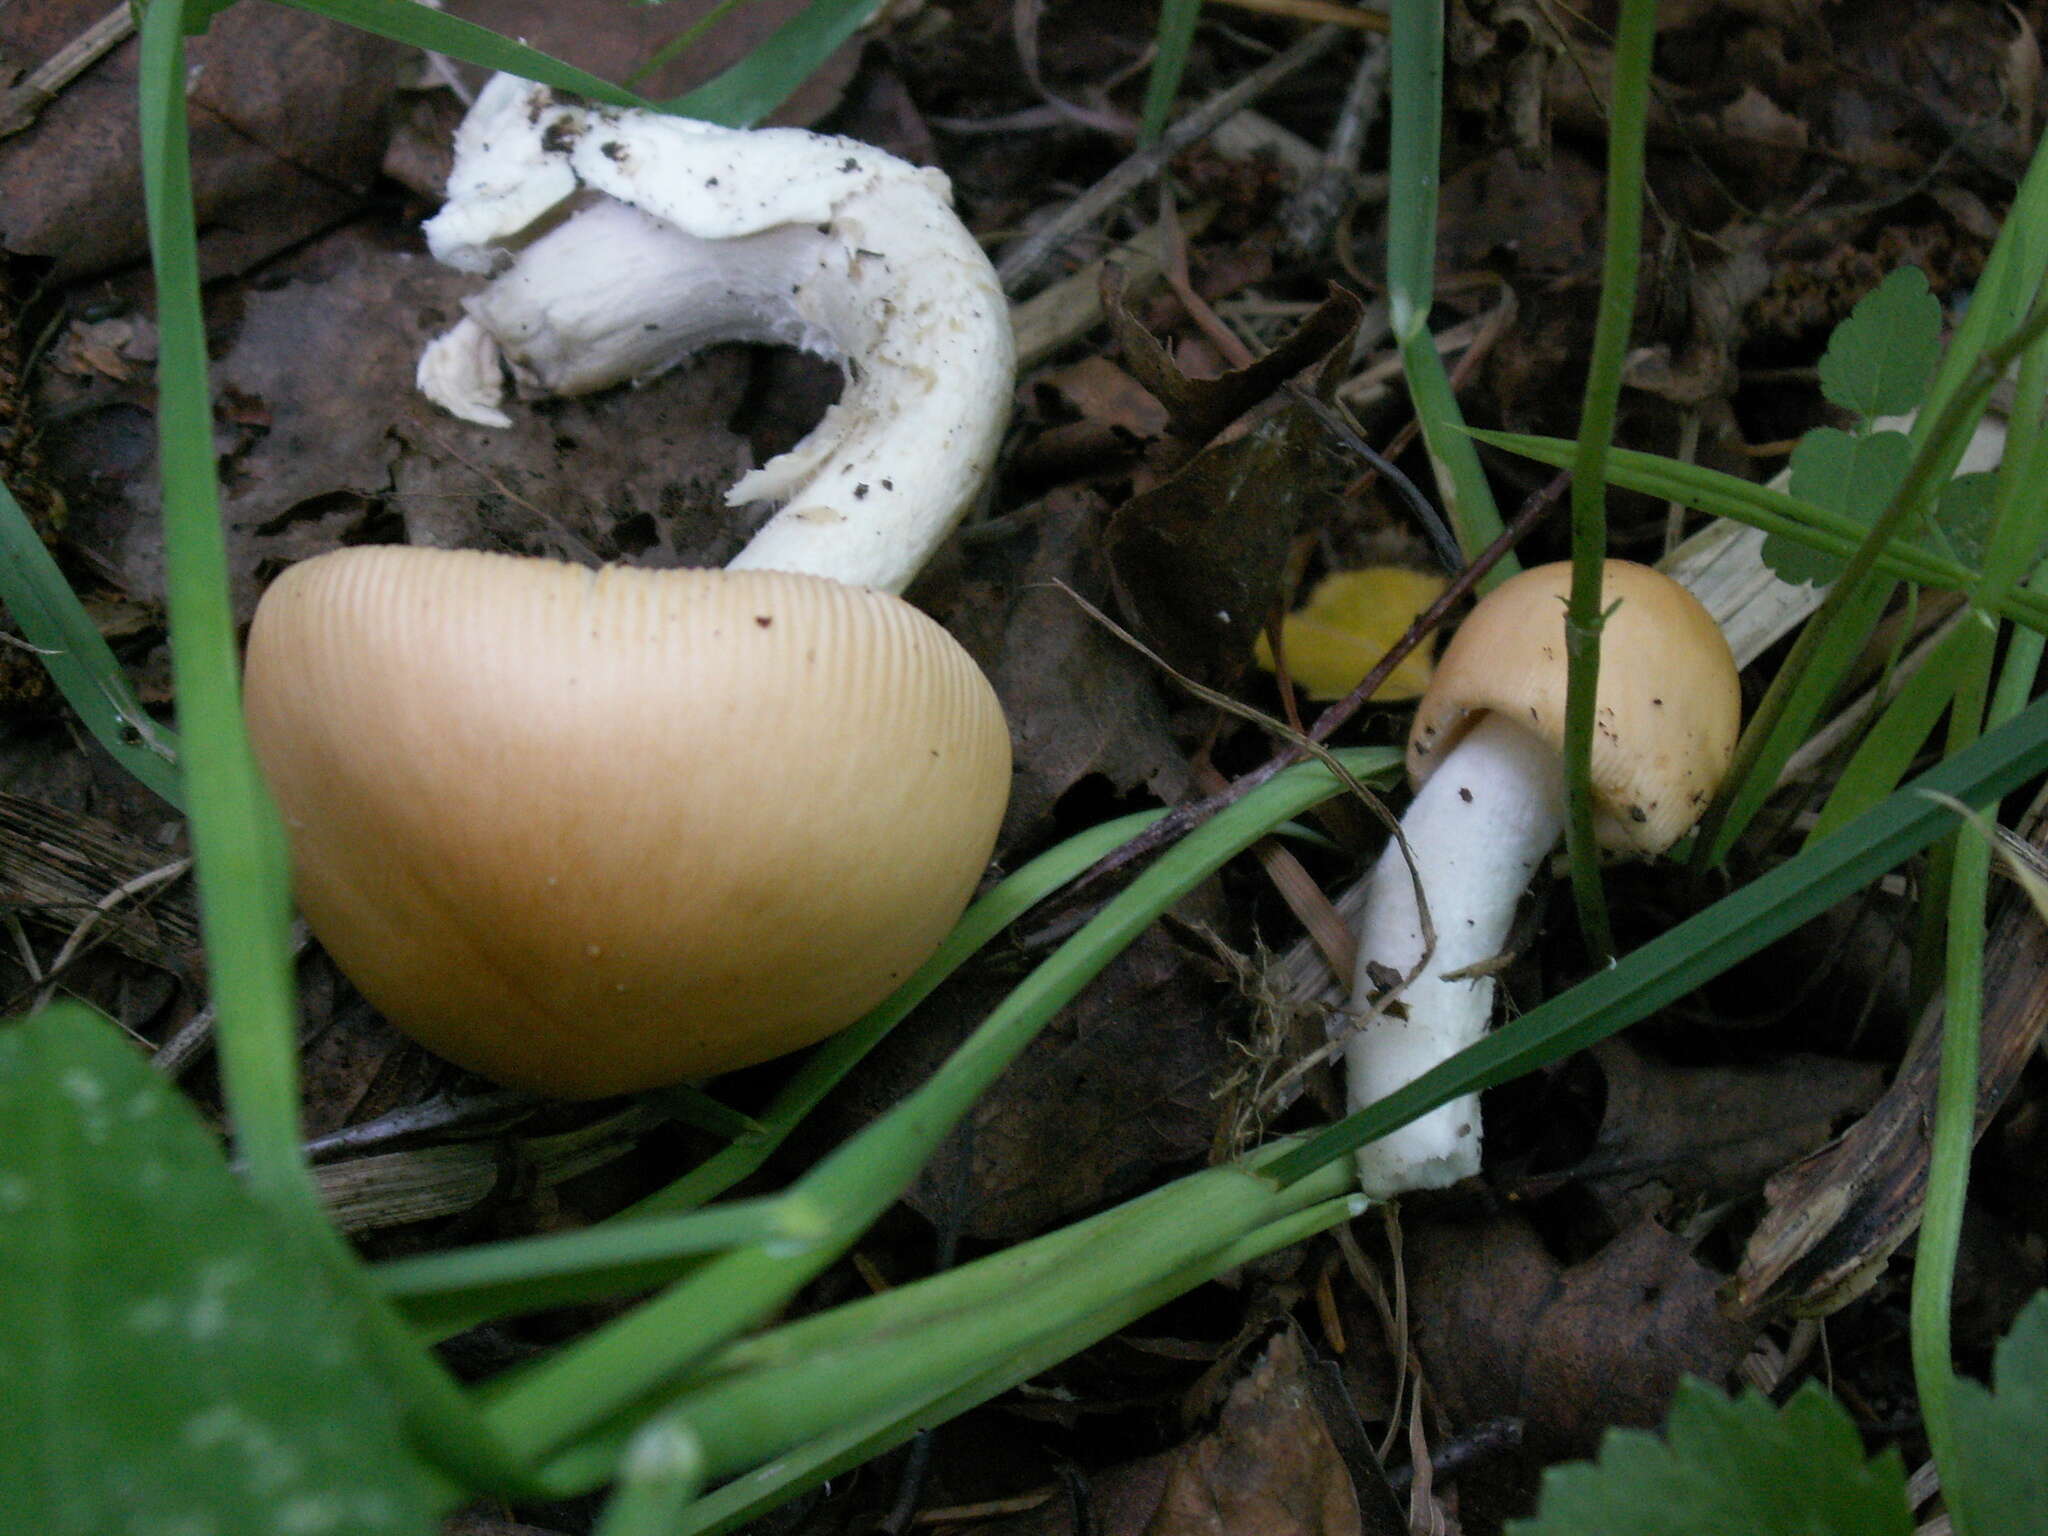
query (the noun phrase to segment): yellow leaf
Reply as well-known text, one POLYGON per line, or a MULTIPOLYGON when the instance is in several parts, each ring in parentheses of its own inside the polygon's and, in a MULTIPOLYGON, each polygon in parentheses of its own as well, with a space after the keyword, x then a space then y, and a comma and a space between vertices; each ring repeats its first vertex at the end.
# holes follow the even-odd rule
MULTIPOLYGON (((1445 588, 1444 578, 1398 567, 1382 566, 1334 573, 1318 584, 1305 605, 1284 619, 1283 639, 1289 677, 1315 701, 1334 700, 1350 693, 1415 619, 1445 588)), ((1379 702, 1396 702, 1418 697, 1426 689, 1433 669, 1433 644, 1427 641, 1404 659, 1372 697, 1379 702)), ((1267 672, 1275 670, 1271 647, 1263 633, 1256 642, 1255 660, 1267 672)))

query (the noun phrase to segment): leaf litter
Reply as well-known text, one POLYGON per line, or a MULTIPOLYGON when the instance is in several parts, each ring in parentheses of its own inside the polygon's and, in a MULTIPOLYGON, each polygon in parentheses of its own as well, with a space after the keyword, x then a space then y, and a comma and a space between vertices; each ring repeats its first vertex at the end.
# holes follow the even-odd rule
MULTIPOLYGON (((1863 1457, 1889 1440, 1922 1454, 1915 1424, 1875 1412, 1903 1339, 1896 1322, 1896 1190, 1818 1231, 1813 1249, 1759 1268, 1770 1231, 1845 1187, 1838 1165, 1925 1109, 1908 1018, 1849 961, 1844 988, 1883 999, 1852 1031, 1829 1009, 1769 1029, 1664 1027, 1538 1084, 1514 1085, 1487 1187, 1406 1210, 1400 1249, 1361 1227, 1377 1274, 1274 1263, 1187 1298, 1141 1328, 1157 1347, 1142 1373, 1114 1340, 1036 1388, 965 1420, 912 1491, 930 1512, 1037 1497, 1020 1530, 1387 1530, 1377 1450, 1445 1528, 1489 1532, 1527 1511, 1546 1461, 1591 1453, 1609 1426, 1661 1424, 1685 1370, 1721 1383, 1841 1273, 1866 1285, 1840 1325, 1870 1347, 1836 1363, 1853 1419, 1825 1422, 1804 1397, 1775 1412, 1825 1441, 1852 1485, 1892 1487, 1863 1457), (1371 1443, 1362 1461, 1313 1379, 1334 1358, 1371 1443), (1583 1090, 1576 1137, 1533 1116, 1583 1090), (1228 1380, 1194 1404, 1164 1405, 1221 1360, 1228 1380), (1297 1320, 1248 1347, 1249 1320, 1297 1320)), ((915 593, 991 671, 1012 721, 1019 776, 998 859, 1007 865, 1112 812, 1194 797, 1200 764, 1238 771, 1266 755, 1253 733, 1187 700, 1059 591, 1061 582, 1128 622, 1174 662, 1281 716, 1282 687, 1250 670, 1267 621, 1329 575, 1382 561, 1426 565, 1400 508, 1346 483, 1346 455, 1285 385, 1337 384, 1374 364, 1379 206, 1368 198, 1327 260, 1288 266, 1273 235, 1280 160, 1245 169, 1204 149, 1179 164, 1198 298, 1264 356, 1247 374, 1228 370, 1179 296, 1141 282, 1107 303, 1110 320, 1019 381, 1020 427, 988 506, 915 593), (1332 311, 1332 276, 1366 307, 1332 311)), ((725 348, 645 387, 523 413, 512 433, 481 433, 425 409, 408 387, 417 341, 448 322, 464 288, 418 250, 455 104, 394 50, 272 6, 226 11, 203 41, 194 117, 228 529, 241 611, 283 565, 341 543, 405 541, 664 564, 723 560, 746 536, 718 497, 787 421, 784 363, 725 348)), ((1890 28, 1860 11, 1698 3, 1664 15, 1652 178, 1666 225, 1652 245, 1620 440, 1667 452, 1691 419, 1701 462, 1755 476, 1781 462, 1755 449, 1807 437, 1792 467, 1846 513, 1864 513, 1896 466, 1870 422, 1914 405, 1928 343, 1874 350, 1834 328, 1874 289, 1918 338, 1967 292, 2038 122, 2038 8, 1929 2, 1890 28)), ((878 1274, 919 1274, 938 1247, 1020 1239, 1204 1161, 1228 1108, 1212 1094, 1243 1068, 1259 987, 1217 961, 1283 949, 1294 922, 1249 865, 1204 889, 1055 1022, 862 1253, 878 1274)), ((129 43, 0 144, 0 229, 24 335, 50 343, 4 393, 33 417, 61 510, 60 550, 155 703, 163 702, 148 299, 139 277, 129 43)), ((1530 43, 1523 7, 1454 5, 1460 50, 1447 80, 1463 137, 1446 152, 1438 330, 1481 319, 1507 294, 1513 318, 1462 380, 1470 420, 1569 431, 1593 317, 1606 42, 1588 28, 1530 43)), ((1082 121, 1049 101, 1129 106, 1142 21, 1033 6, 1035 77, 1016 67, 1009 5, 965 0, 847 50, 787 114, 938 159, 974 225, 997 241, 1124 156, 1112 113, 1082 121)), ((619 1208, 713 1144, 658 1114, 566 1149, 598 1111, 562 1111, 363 1169, 348 1198, 424 1216, 365 1243, 387 1254, 586 1223, 619 1208)), ((47 697, 7 695, 4 787, 112 842, 65 888, 7 887, 43 954, 64 910, 163 860, 172 828, 75 748, 47 697)), ((319 959, 306 966, 309 1134, 344 1129, 470 1085, 392 1034, 319 959)), ((171 907, 121 919, 65 980, 147 1040, 167 1039, 203 997, 171 907)), ((904 1027, 812 1128, 822 1143, 901 1095, 1051 935, 1023 929, 904 1027)), ((618 78, 706 9, 614 7, 458 0, 449 7, 618 78)), ((1257 106, 1258 120, 1314 149, 1351 66, 1333 57, 1257 106)), ((1989 1105, 1989 1188, 2038 1147, 2039 1087, 2015 1067, 1989 1105)), ((0 11, 0 51, 41 60, 104 7, 42 0, 0 11)), ((793 9, 764 0, 648 83, 675 91, 732 58, 793 9)), ((823 1531, 886 1509, 902 1490, 888 1469, 845 1485, 782 1528, 823 1531)), ((1535 920, 1508 989, 1527 1005, 1579 963, 1535 920)), ((1233 21, 1198 36, 1191 95, 1254 68, 1233 21)), ((1359 866, 1360 832, 1333 819, 1303 859, 1334 890, 1359 866)), ((1963 479, 1928 537, 1968 559, 1985 492, 1963 479)), ((2048 1209, 2002 1193, 1987 1210, 2024 1257, 2048 1240, 2048 1209)), ((578 1322, 577 1313, 498 1328, 477 1357, 518 1358, 578 1322)), ((1671 1434, 1697 1439, 1762 1411, 1687 1393, 1671 1434)), ((587 1530, 588 1510, 546 1509, 525 1526, 479 1510, 452 1531, 587 1530)), ((1617 544, 1654 555, 1664 510, 1617 500, 1617 544)), ((1399 395, 1358 392, 1360 427, 1383 446, 1404 424, 1399 395)), ((197 1438, 253 1467, 259 1430, 219 1419, 197 1438)), ((2011 1317, 1990 1306, 1963 1345, 1984 1360, 2011 1317)), ((2000 1387, 2040 1351, 2026 1326, 2000 1356, 2000 1387)), ((2038 933, 2012 928, 2016 976, 2038 965, 2038 933)), ((745 1106, 774 1078, 764 1068, 719 1088, 745 1106)), ((1368 711, 1364 739, 1395 740, 1399 715, 1368 711)), ((1981 1411, 2022 1433, 2025 1397, 1981 1411)), ((1154 213, 1138 198, 1113 233, 1141 233, 1154 213)), ((1489 462, 1511 489, 1525 466, 1489 462)))

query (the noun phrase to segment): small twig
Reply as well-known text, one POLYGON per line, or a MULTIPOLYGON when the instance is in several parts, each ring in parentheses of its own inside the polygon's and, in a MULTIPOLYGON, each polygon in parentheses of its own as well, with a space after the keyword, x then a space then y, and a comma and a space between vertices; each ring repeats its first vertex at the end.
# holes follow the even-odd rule
POLYGON ((14 943, 17 958, 27 974, 32 986, 41 985, 44 974, 31 942, 17 912, 10 910, 6 914, 8 928, 14 943))
POLYGON ((1257 360, 1249 347, 1216 313, 1212 306, 1194 289, 1187 264, 1187 245, 1180 227, 1172 185, 1162 182, 1158 190, 1159 227, 1163 233, 1162 274, 1173 294, 1206 337, 1216 347, 1226 365, 1234 371, 1249 367, 1257 360))
POLYGON ((29 128, 40 113, 66 86, 135 32, 135 9, 124 1, 78 35, 16 85, 0 95, 0 140, 29 128))
MULTIPOLYGON (((152 1065, 173 1082, 199 1060, 213 1043, 216 1015, 214 1004, 210 1000, 197 1011, 158 1048, 151 1059, 152 1065)), ((290 942, 292 955, 296 960, 310 942, 309 932, 302 919, 292 923, 290 942)))
MULTIPOLYGON (((1433 956, 1437 940, 1419 867, 1400 824, 1377 795, 1359 780, 1319 738, 1295 732, 1265 713, 1186 676, 1065 583, 1055 582, 1085 613, 1187 691, 1225 713, 1242 718, 1288 742, 1294 750, 1321 763, 1385 827, 1393 843, 1401 850, 1414 890, 1422 942, 1421 956, 1408 972, 1377 992, 1366 1009, 1354 1010, 1349 1035, 1383 1016, 1422 972, 1433 956)), ((1302 870, 1302 879, 1327 908, 1328 903, 1302 870)), ((1337 958, 1332 969, 1342 975, 1353 971, 1337 958)), ((1340 943, 1336 951, 1340 958, 1347 947, 1340 943)))
MULTIPOLYGON (((1328 707, 1307 734, 1310 742, 1323 743, 1379 689, 1402 660, 1418 647, 1485 575, 1551 511, 1570 482, 1562 473, 1530 496, 1507 527, 1452 579, 1438 599, 1421 613, 1348 697, 1328 707)), ((1228 790, 1172 809, 1150 827, 1096 863, 1068 888, 1075 894, 1173 842, 1309 754, 1291 743, 1277 752, 1268 762, 1236 779, 1228 790)))
POLYGON ((1042 0, 1012 0, 1012 30, 1019 60, 1027 84, 1059 119, 1128 141, 1137 137, 1139 123, 1127 114, 1099 105, 1089 105, 1063 98, 1049 86, 1043 77, 1038 42, 1042 0))
POLYGON ((917 1526, 967 1524, 995 1519, 1007 1515, 1027 1513, 1049 1502, 1061 1492, 1055 1485, 1011 1497, 923 1510, 914 1517, 913 1523, 917 1526))
POLYGON ((1159 175, 1175 154, 1210 133, 1218 124, 1330 50, 1344 34, 1342 27, 1323 25, 1227 89, 1216 94, 1170 125, 1155 144, 1133 153, 1041 228, 1011 249, 996 266, 1005 290, 1014 296, 1070 240, 1133 191, 1159 175))
POLYGON ((153 889, 182 877, 192 866, 191 858, 180 858, 118 884, 100 898, 70 932, 55 957, 38 978, 42 990, 36 1004, 37 1008, 48 1007, 54 997, 56 984, 63 973, 81 954, 91 933, 110 912, 122 904, 153 889))
POLYGON ((307 1141, 303 1147, 309 1162, 343 1153, 361 1153, 390 1147, 395 1142, 432 1134, 505 1130, 540 1107, 544 1101, 531 1093, 515 1090, 496 1090, 459 1097, 444 1091, 423 1102, 404 1106, 373 1120, 350 1126, 307 1141))
MULTIPOLYGON (((1281 841, 1269 836, 1254 842, 1252 850, 1275 888, 1320 951, 1332 974, 1349 987, 1356 958, 1357 942, 1348 925, 1294 854, 1281 841)), ((1228 781, 1212 767, 1205 765, 1198 770, 1197 781, 1205 791, 1213 792, 1226 788, 1228 781)))
POLYGON ((1260 710, 1201 683, 1172 667, 1165 659, 1065 582, 1053 581, 1088 616, 1195 697, 1228 714, 1241 718, 1288 741, 1294 750, 1321 763, 1398 837, 1400 825, 1369 788, 1356 778, 1319 736, 1294 734, 1283 723, 1260 710))
POLYGON ((1305 257, 1317 257, 1328 248, 1340 219, 1358 195, 1361 158, 1367 130, 1379 114, 1384 101, 1389 58, 1387 45, 1376 36, 1365 43, 1317 172, 1292 193, 1281 209, 1280 222, 1287 248, 1305 257))
MULTIPOLYGON (((1483 1421, 1464 1433, 1441 1442, 1427 1464, 1432 1480, 1449 1480, 1468 1467, 1497 1457, 1520 1446, 1524 1437, 1525 1420, 1513 1417, 1501 1417, 1483 1421)), ((1410 1465, 1388 1471, 1388 1482, 1398 1490, 1414 1482, 1417 1468, 1410 1465)))
MULTIPOLYGON (((1462 564, 1462 556, 1453 533, 1438 509, 1387 455, 1383 455, 1368 442, 1343 404, 1323 401, 1296 381, 1290 381, 1286 387, 1293 397, 1316 416, 1327 431, 1367 464, 1371 473, 1387 481, 1413 513, 1434 553, 1447 570, 1456 572, 1462 564)), ((1411 439, 1416 425, 1412 417, 1394 451, 1411 439)))
POLYGON ((1222 4, 1253 12, 1315 21, 1349 29, 1385 33, 1390 23, 1383 12, 1359 9, 1333 0, 1217 0, 1222 4))

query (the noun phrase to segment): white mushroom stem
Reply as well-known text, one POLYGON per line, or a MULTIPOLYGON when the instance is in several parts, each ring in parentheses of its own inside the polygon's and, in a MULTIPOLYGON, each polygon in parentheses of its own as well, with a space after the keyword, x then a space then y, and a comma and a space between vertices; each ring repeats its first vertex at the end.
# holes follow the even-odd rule
POLYGON ((451 413, 487 426, 511 425, 500 405, 505 365, 524 393, 572 395, 654 376, 706 345, 733 340, 786 344, 838 362, 846 376, 841 398, 800 444, 738 480, 726 500, 785 504, 732 565, 799 572, 900 592, 959 520, 989 473, 1007 416, 1014 358, 1007 304, 985 256, 951 211, 947 179, 856 141, 787 129, 740 131, 652 113, 563 104, 544 88, 503 74, 488 84, 458 132, 447 206, 426 227, 433 254, 454 267, 503 275, 465 302, 466 317, 424 351, 418 387, 451 413))
MULTIPOLYGON (((1379 1100, 1483 1037, 1491 1021, 1495 984, 1490 974, 1459 975, 1495 959, 1505 946, 1519 899, 1563 829, 1563 773, 1555 749, 1501 715, 1490 713, 1461 738, 1418 791, 1401 824, 1416 870, 1391 839, 1375 869, 1361 934, 1355 992, 1360 1002, 1381 989, 1371 974, 1406 976, 1422 962, 1427 947, 1413 886, 1419 873, 1435 938, 1434 950, 1394 1005, 1351 1037, 1346 1049, 1348 1096, 1354 1110, 1379 1100)), ((1477 1096, 1465 1094, 1361 1149, 1357 1157, 1364 1192, 1381 1200, 1410 1189, 1444 1187, 1479 1171, 1480 1111, 1477 1096)))

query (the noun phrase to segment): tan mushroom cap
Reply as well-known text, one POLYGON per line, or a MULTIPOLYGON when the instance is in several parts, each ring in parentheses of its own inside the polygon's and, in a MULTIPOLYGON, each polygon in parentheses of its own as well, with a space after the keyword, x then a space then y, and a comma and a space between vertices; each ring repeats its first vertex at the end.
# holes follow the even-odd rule
MULTIPOLYGON (((1595 737, 1591 759, 1601 843, 1611 849, 1652 856, 1670 846, 1696 822, 1730 766, 1740 726, 1740 680, 1728 644, 1711 615, 1684 587, 1650 567, 1611 559, 1604 565, 1602 607, 1611 611, 1603 632, 1595 737)), ((1562 751, 1567 679, 1564 619, 1572 574, 1568 563, 1532 568, 1501 584, 1474 608, 1445 650, 1411 727, 1406 760, 1412 781, 1419 785, 1484 712, 1497 711, 1562 751)))
POLYGON ((534 558, 408 548, 359 548, 321 556, 288 570, 265 595, 250 635, 245 694, 255 750, 289 827, 300 906, 313 930, 374 1005, 430 1049, 505 1083, 572 1098, 618 1093, 711 1074, 797 1049, 858 1018, 930 955, 963 909, 987 861, 1009 791, 1009 737, 999 705, 976 664, 940 626, 897 598, 815 577, 763 571, 585 569, 534 558))

